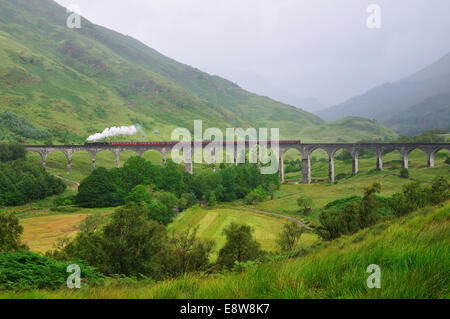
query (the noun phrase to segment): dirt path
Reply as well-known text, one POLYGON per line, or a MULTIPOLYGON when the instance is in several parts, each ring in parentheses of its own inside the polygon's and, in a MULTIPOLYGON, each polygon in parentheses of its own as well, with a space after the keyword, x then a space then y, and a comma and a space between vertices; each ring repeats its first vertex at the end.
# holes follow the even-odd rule
POLYGON ((223 208, 241 210, 245 210, 262 214, 274 216, 279 217, 286 219, 287 219, 296 223, 300 226, 305 228, 309 230, 312 230, 312 228, 306 225, 298 219, 294 217, 280 214, 278 213, 273 212, 269 212, 257 209, 244 207, 231 206, 227 206, 223 207, 222 205, 223 208))
POLYGON ((48 212, 51 210, 49 209, 43 209, 35 211, 21 213, 16 215, 18 217, 24 216, 30 214, 35 214, 43 212, 48 212))

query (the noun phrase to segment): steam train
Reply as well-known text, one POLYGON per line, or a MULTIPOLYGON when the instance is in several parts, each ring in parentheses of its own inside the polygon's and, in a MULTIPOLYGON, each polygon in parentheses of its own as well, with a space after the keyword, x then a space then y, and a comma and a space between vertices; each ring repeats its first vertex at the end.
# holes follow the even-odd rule
MULTIPOLYGON (((87 142, 83 145, 88 146, 96 147, 101 146, 173 146, 179 143, 178 141, 169 141, 149 142, 144 142, 87 142)), ((301 140, 285 140, 283 141, 279 141, 279 144, 284 145, 290 145, 301 144, 301 140)), ((235 142, 237 141, 231 142, 225 141, 221 144, 227 145, 225 144, 244 144, 249 145, 251 141, 239 142, 235 142)), ((207 145, 211 143, 222 143, 220 142, 203 141, 201 142, 192 142, 195 144, 200 143, 203 145, 207 145)), ((252 143, 261 143, 258 141, 252 141, 252 143)), ((266 141, 269 143, 271 141, 266 141)))

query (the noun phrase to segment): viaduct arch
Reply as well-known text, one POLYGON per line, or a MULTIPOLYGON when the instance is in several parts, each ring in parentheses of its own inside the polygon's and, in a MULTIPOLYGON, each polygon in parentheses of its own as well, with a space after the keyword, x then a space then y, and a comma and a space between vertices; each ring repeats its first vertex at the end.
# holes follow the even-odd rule
MULTIPOLYGON (((328 154, 329 164, 329 169, 328 180, 331 184, 335 181, 334 158, 337 151, 341 149, 347 150, 352 155, 352 174, 358 174, 358 154, 364 149, 371 150, 376 156, 376 170, 383 170, 383 163, 382 156, 385 152, 395 150, 400 153, 402 160, 402 168, 408 168, 408 157, 411 151, 418 149, 422 150, 426 154, 428 167, 434 167, 435 163, 434 159, 437 152, 443 149, 450 150, 450 143, 297 143, 293 144, 292 141, 279 141, 279 173, 281 181, 284 182, 284 155, 287 150, 291 149, 295 149, 299 151, 302 157, 302 184, 311 184, 311 155, 314 150, 319 149, 323 150, 328 154)), ((144 153, 151 150, 159 152, 163 159, 163 166, 165 166, 167 155, 171 150, 173 146, 143 145, 81 145, 49 146, 29 145, 24 147, 26 147, 27 151, 37 152, 41 157, 44 168, 47 166, 47 158, 49 154, 55 151, 61 151, 66 155, 68 172, 71 172, 71 160, 74 153, 81 151, 86 151, 91 155, 92 163, 92 169, 95 169, 95 162, 97 154, 102 151, 110 151, 115 155, 116 163, 116 167, 119 167, 120 153, 130 150, 142 157, 144 153)), ((185 156, 185 165, 188 172, 193 173, 192 157, 187 154, 185 156)), ((234 149, 234 162, 237 164, 239 160, 238 148, 235 144, 234 149)), ((212 154, 213 162, 215 162, 215 149, 213 148, 212 154)), ((270 140, 267 146, 270 149, 270 140)), ((225 153, 226 146, 223 144, 225 153)))

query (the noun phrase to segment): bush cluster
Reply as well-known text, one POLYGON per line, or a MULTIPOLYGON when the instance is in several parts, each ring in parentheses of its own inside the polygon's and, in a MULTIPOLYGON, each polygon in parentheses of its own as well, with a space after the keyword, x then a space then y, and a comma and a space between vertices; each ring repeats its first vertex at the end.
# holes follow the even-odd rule
POLYGON ((27 162, 23 160, 19 160, 5 163, 0 163, 0 205, 13 206, 22 205, 30 201, 42 199, 48 196, 62 193, 65 190, 66 186, 61 180, 47 173, 42 167, 32 163, 27 162))
POLYGON ((8 144, 0 143, 0 162, 7 162, 16 160, 21 159, 25 159, 26 155, 26 150, 22 145, 18 144, 8 144))
POLYGON ((166 168, 156 166, 140 157, 133 157, 128 160, 122 168, 114 168, 109 171, 103 168, 99 168, 81 182, 74 202, 83 207, 105 207, 118 206, 124 204, 133 189, 138 185, 151 186, 154 191, 162 191, 172 193, 179 201, 175 204, 182 209, 198 201, 206 200, 212 207, 216 201, 227 202, 246 197, 251 192, 257 197, 255 200, 265 197, 280 185, 278 174, 261 175, 257 164, 228 165, 221 164, 216 173, 206 170, 192 175, 183 171, 179 166, 170 160, 166 162, 166 168))
POLYGON ((15 114, 10 112, 6 112, 0 115, 0 126, 5 126, 9 128, 13 132, 19 136, 36 140, 40 140, 47 139, 51 137, 51 135, 48 131, 36 128, 35 126, 26 119, 18 116, 15 114))
POLYGON ((0 290, 29 289, 53 289, 60 288, 65 285, 68 277, 70 275, 67 271, 67 266, 71 264, 76 264, 80 267, 82 280, 88 283, 93 283, 101 279, 102 275, 92 267, 80 261, 60 261, 47 257, 39 255, 35 253, 21 251, 23 252, 8 252, 0 254, 0 290))
POLYGON ((435 205, 447 200, 450 199, 450 185, 446 178, 439 177, 434 180, 431 186, 424 186, 419 181, 410 183, 403 186, 402 191, 394 194, 391 198, 389 202, 393 212, 397 216, 402 216, 428 205, 435 205))
POLYGON ((419 182, 414 182, 404 185, 401 192, 396 193, 390 198, 381 197, 376 195, 380 190, 380 185, 377 183, 366 189, 363 197, 354 196, 338 200, 330 203, 325 206, 319 217, 321 226, 317 227, 316 232, 325 240, 332 240, 344 234, 352 234, 359 230, 370 226, 376 223, 380 218, 393 214, 396 216, 402 216, 428 205, 435 205, 450 199, 450 184, 444 177, 438 177, 433 182, 431 186, 425 186, 419 182))

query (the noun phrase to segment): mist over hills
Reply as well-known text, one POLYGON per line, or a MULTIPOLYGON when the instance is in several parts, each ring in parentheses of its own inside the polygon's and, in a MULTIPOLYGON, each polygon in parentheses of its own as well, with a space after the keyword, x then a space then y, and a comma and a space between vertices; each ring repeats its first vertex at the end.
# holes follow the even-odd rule
POLYGON ((316 113, 322 118, 328 121, 334 121, 346 116, 359 116, 376 120, 394 129, 403 134, 415 134, 428 129, 448 129, 450 120, 450 53, 429 66, 405 78, 393 83, 387 83, 372 89, 362 95, 354 97, 341 104, 322 110, 316 113))
MULTIPOLYGON (((86 137, 107 127, 140 123, 146 132, 145 139, 170 139, 170 133, 174 127, 192 128, 194 119, 202 119, 205 127, 279 127, 281 138, 297 138, 308 141, 355 141, 361 139, 383 139, 397 136, 393 131, 380 126, 379 134, 337 125, 329 125, 317 116, 297 108, 246 91, 228 80, 208 74, 190 66, 176 62, 130 37, 91 23, 83 18, 81 29, 70 29, 66 27, 67 10, 51 0, 0 0, 0 113, 11 112, 20 118, 16 122, 27 126, 50 131, 54 143, 85 141, 86 137)), ((12 129, 4 123, 0 127, 1 138, 30 142, 42 142, 19 133, 21 129, 12 129)))

